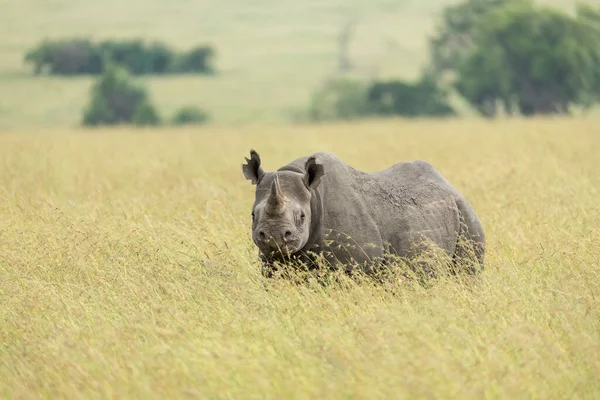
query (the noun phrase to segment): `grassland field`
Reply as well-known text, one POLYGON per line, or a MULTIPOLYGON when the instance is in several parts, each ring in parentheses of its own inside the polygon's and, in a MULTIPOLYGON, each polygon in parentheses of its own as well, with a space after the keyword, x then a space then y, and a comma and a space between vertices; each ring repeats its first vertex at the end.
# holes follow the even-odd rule
POLYGON ((287 126, 161 130, 34 131, 0 134, 0 399, 58 398, 338 399, 409 398, 597 399, 600 395, 600 188, 598 119, 579 118, 518 121, 370 121, 362 123, 296 127, 287 126), (242 176, 241 165, 250 148, 257 148, 268 171, 312 151, 332 151, 357 168, 372 172, 400 160, 425 159, 434 164, 472 203, 486 229, 488 246, 486 270, 474 285, 443 277, 427 287, 399 281, 393 292, 367 282, 340 286, 299 285, 262 279, 250 233, 250 212, 254 187, 242 176))
MULTIPOLYGON (((162 40, 178 49, 185 50, 196 44, 212 44, 217 50, 216 67, 220 73, 215 77, 190 76, 146 77, 142 79, 164 118, 170 118, 180 106, 191 104, 207 109, 215 124, 242 125, 252 122, 280 124, 306 109, 311 95, 336 70, 338 34, 348 19, 361 16, 350 46, 350 54, 360 77, 415 79, 428 58, 427 42, 444 7, 457 0, 306 0, 301 2, 286 0, 228 0, 180 1, 152 0, 7 0, 0 3, 0 129, 73 127, 79 124, 93 79, 89 77, 68 78, 33 76, 31 68, 23 63, 24 54, 43 39, 83 36, 96 40, 108 38, 138 38, 162 40)), ((563 0, 543 0, 542 3, 566 9, 572 8, 575 2, 563 0)), ((460 101, 457 105, 460 112, 471 115, 460 101)), ((589 4, 600 4, 598 0, 589 0, 589 4)))
MULTIPOLYGON (((427 57, 426 41, 442 8, 450 0, 406 1, 375 0, 287 1, 167 1, 9 0, 0 3, 0 399, 61 398, 337 399, 406 398, 600 399, 600 143, 598 114, 574 118, 484 121, 473 119, 438 121, 370 120, 356 123, 294 126, 285 123, 291 111, 305 107, 311 93, 335 68, 337 33, 349 16, 362 15, 350 52, 362 72, 385 77, 415 77, 427 57), (366 283, 335 286, 298 285, 262 279, 249 229, 254 187, 242 176, 241 165, 250 148, 258 150, 268 171, 313 151, 332 151, 356 168, 372 172, 398 161, 424 159, 432 163, 472 203, 486 230, 488 245, 485 271, 474 285, 443 277, 427 287, 399 281, 393 291, 366 283), (77 128, 92 80, 85 78, 34 77, 22 61, 24 52, 42 39, 88 34, 91 38, 140 37, 163 40, 182 49, 206 42, 216 46, 218 77, 143 77, 156 103, 167 116, 184 104, 202 105, 214 116, 214 125, 201 128, 117 129, 84 130, 77 128)), ((574 2, 550 0, 542 3, 568 8, 574 2)))

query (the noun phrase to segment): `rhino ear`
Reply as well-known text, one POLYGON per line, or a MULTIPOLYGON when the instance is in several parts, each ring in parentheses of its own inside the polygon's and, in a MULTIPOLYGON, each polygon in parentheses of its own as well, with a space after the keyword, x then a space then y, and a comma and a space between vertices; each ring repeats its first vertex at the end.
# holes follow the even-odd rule
POLYGON ((304 182, 308 189, 313 189, 319 185, 321 177, 324 175, 324 169, 322 165, 317 163, 315 157, 311 155, 308 159, 305 165, 306 172, 304 178, 304 182))
POLYGON ((245 178, 253 183, 251 184, 257 185, 265 174, 261 164, 260 156, 253 148, 250 152, 251 159, 245 158, 247 164, 242 164, 242 168, 245 178))

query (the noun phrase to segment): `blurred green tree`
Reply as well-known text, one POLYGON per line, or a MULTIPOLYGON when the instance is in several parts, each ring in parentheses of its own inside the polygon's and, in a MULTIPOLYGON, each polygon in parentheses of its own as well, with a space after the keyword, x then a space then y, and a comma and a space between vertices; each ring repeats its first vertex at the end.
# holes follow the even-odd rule
POLYGON ((447 93, 440 89, 433 77, 426 74, 416 83, 399 80, 364 82, 347 78, 340 78, 329 80, 313 95, 308 114, 308 119, 314 121, 341 120, 350 120, 368 117, 385 117, 396 116, 413 117, 450 116, 456 113, 447 101, 447 93))
POLYGON ((83 124, 89 126, 127 124, 135 123, 141 125, 157 125, 161 122, 154 107, 150 102, 149 97, 145 88, 133 82, 129 72, 123 67, 116 64, 110 64, 92 88, 90 102, 84 111, 83 124))
POLYGON ((507 113, 519 113, 527 116, 537 114, 568 114, 574 106, 589 107, 598 101, 600 92, 600 19, 598 10, 588 6, 577 6, 575 16, 546 7, 539 6, 528 0, 469 0, 461 5, 452 7, 445 14, 448 20, 445 31, 432 41, 432 54, 431 70, 441 79, 449 77, 456 90, 482 114, 489 117, 495 116, 501 105, 507 113), (459 10, 472 10, 462 15, 462 24, 449 17, 459 10), (464 43, 464 47, 455 46, 459 42, 464 43))
POLYGON ((336 78, 327 81, 316 91, 312 97, 308 113, 308 118, 313 121, 342 120, 351 120, 367 116, 372 113, 367 96, 367 85, 362 82, 344 78, 336 78))
POLYGON ((433 116, 438 117, 455 115, 455 112, 449 103, 447 97, 447 92, 440 88, 432 75, 424 74, 419 81, 413 83, 397 80, 376 82, 371 85, 368 91, 368 97, 370 106, 374 114, 385 116, 398 115, 408 117, 433 116))
POLYGON ((34 73, 39 74, 46 72, 55 75, 101 74, 108 63, 117 63, 127 68, 134 75, 153 74, 180 74, 184 73, 207 74, 214 74, 215 70, 212 64, 215 52, 210 46, 198 46, 187 52, 177 53, 165 44, 159 41, 147 43, 141 40, 107 40, 97 43, 93 43, 87 39, 73 39, 45 40, 25 54, 25 62, 33 65, 34 73))
POLYGON ((55 75, 73 75, 89 73, 92 74, 97 74, 102 72, 102 56, 101 51, 97 48, 87 39, 66 39, 62 40, 50 41, 46 40, 33 49, 27 52, 25 56, 25 62, 32 64, 36 75, 46 72, 55 75))
POLYGON ((440 24, 438 25, 436 34, 430 41, 430 72, 442 78, 447 73, 452 74, 463 60, 475 46, 478 23, 491 12, 512 3, 531 3, 531 0, 467 0, 461 3, 444 8, 440 24))
POLYGON ((177 56, 174 60, 170 68, 172 73, 195 73, 214 74, 215 72, 212 62, 215 56, 215 51, 213 48, 205 46, 199 46, 177 56))

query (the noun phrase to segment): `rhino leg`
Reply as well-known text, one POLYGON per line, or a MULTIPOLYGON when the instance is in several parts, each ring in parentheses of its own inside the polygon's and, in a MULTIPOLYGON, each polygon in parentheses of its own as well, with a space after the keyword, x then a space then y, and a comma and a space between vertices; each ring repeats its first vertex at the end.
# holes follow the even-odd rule
POLYGON ((453 265, 455 269, 462 269, 466 268, 469 273, 476 273, 480 270, 484 270, 485 236, 484 231, 481 223, 469 203, 464 198, 458 198, 457 203, 460 216, 460 228, 457 243, 453 257, 453 265))

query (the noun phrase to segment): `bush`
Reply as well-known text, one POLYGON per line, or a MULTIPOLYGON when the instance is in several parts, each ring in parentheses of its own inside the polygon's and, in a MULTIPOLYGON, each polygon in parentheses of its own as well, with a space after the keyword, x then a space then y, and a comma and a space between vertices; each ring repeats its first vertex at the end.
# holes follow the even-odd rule
POLYGON ((204 111, 194 106, 185 106, 178 111, 173 118, 173 125, 203 124, 209 121, 209 115, 204 111))
POLYGON ((145 102, 138 106, 135 111, 132 117, 132 122, 137 125, 142 126, 147 126, 160 125, 161 122, 160 117, 156 109, 153 105, 148 102, 145 102))
POLYGON ((141 40, 131 40, 129 41, 107 41, 101 42, 98 46, 106 61, 117 63, 126 67, 133 74, 139 75, 148 74, 161 74, 168 73, 175 59, 175 52, 168 48, 164 43, 158 42, 153 42, 148 45, 144 44, 141 40))
POLYGON ((42 42, 39 46, 27 53, 25 57, 25 62, 33 64, 35 74, 40 74, 46 71, 51 74, 56 75, 73 75, 90 73, 97 74, 101 72, 103 68, 102 54, 88 39, 71 39, 69 40, 61 40, 53 42, 47 41, 42 42))
POLYGON ((25 54, 25 62, 33 65, 35 75, 45 72, 58 75, 101 74, 109 63, 117 63, 127 68, 134 75, 153 74, 166 74, 193 73, 214 74, 214 69, 211 63, 214 56, 214 50, 206 46, 199 46, 186 53, 178 54, 163 43, 158 41, 146 43, 141 40, 106 40, 96 44, 87 39, 66 39, 51 41, 46 40, 25 54))
POLYGON ((348 120, 373 116, 403 116, 407 117, 428 116, 444 116, 455 115, 454 111, 446 99, 446 93, 439 88, 436 81, 429 76, 425 76, 416 83, 410 83, 399 80, 383 81, 376 81, 370 84, 345 79, 335 80, 328 83, 318 91, 313 97, 308 114, 309 119, 313 121, 338 120, 348 120))
POLYGON ((374 114, 385 116, 398 115, 408 117, 431 116, 449 116, 456 113, 448 103, 446 97, 446 93, 440 89, 435 80, 425 75, 421 80, 413 84, 397 80, 378 82, 374 83, 368 90, 368 99, 372 110, 374 114))
POLYGON ((176 56, 176 53, 163 43, 157 42, 153 42, 149 47, 147 51, 146 72, 149 73, 165 74, 169 73, 176 56))
POLYGON ((127 70, 115 64, 111 64, 94 85, 91 91, 91 99, 89 105, 84 111, 83 124, 88 126, 126 124, 133 123, 148 125, 149 124, 155 125, 159 123, 158 115, 149 102, 148 95, 144 88, 133 83, 127 70))
POLYGON ((215 54, 214 50, 209 47, 203 46, 201 47, 197 47, 186 53, 179 55, 175 61, 171 70, 174 73, 198 73, 213 74, 214 72, 212 65, 212 60, 215 54))
POLYGON ((347 79, 337 79, 328 82, 314 94, 308 112, 308 118, 313 121, 342 120, 349 120, 367 116, 371 112, 367 97, 367 87, 364 83, 347 79))

